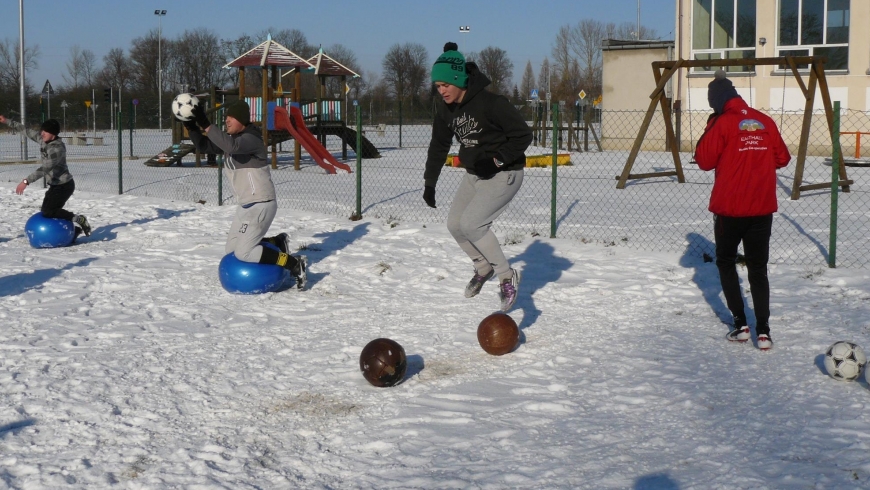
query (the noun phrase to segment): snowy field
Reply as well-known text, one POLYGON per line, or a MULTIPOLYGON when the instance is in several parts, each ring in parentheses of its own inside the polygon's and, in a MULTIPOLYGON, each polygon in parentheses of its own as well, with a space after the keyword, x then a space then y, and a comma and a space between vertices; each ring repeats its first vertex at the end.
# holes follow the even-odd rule
MULTIPOLYGON (((72 169, 78 181, 101 184, 108 191, 78 190, 67 208, 88 215, 95 232, 74 246, 60 249, 31 249, 22 225, 38 208, 44 191, 34 184, 20 197, 12 192, 26 168, 4 165, 0 187, 0 320, 0 488, 377 489, 387 488, 731 489, 854 489, 870 487, 870 394, 866 382, 841 383, 825 375, 821 354, 833 341, 850 340, 870 349, 870 270, 773 263, 770 267, 773 351, 763 354, 751 344, 733 345, 724 340, 727 316, 715 266, 689 250, 689 244, 711 247, 703 231, 685 234, 685 252, 653 252, 595 242, 500 232, 508 256, 524 273, 518 301, 511 315, 521 327, 521 346, 503 357, 488 356, 476 343, 476 325, 499 305, 493 281, 473 300, 462 295, 472 269, 442 224, 451 192, 439 190, 439 210, 425 208, 419 197, 421 173, 408 185, 406 210, 427 219, 410 219, 369 206, 361 222, 282 203, 272 231, 285 230, 310 261, 310 288, 253 296, 230 295, 221 288, 216 270, 234 207, 196 204, 194 192, 171 199, 110 191, 116 184, 81 165, 72 169), (410 363, 404 382, 392 388, 372 388, 359 373, 358 354, 370 339, 389 337, 403 345, 410 363)), ((307 185, 313 170, 287 174, 309 205, 330 192, 307 185)), ((624 215, 617 209, 588 219, 621 226, 624 215)), ((668 183, 666 189, 639 185, 653 196, 679 187, 668 183)), ((671 226, 652 226, 645 233, 672 233, 671 226)), ((815 231, 803 228, 789 239, 804 240, 815 231)), ((695 212, 695 203, 671 211, 695 212)), ((214 179, 214 169, 195 169, 214 179)), ((511 210, 525 207, 521 196, 511 210)))

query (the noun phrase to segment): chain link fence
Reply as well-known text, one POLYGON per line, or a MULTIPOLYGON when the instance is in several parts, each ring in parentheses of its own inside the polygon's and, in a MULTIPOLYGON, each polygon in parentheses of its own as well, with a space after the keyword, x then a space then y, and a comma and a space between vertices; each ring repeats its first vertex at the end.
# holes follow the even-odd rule
MULTIPOLYGON (((645 111, 598 111, 585 122, 572 116, 572 129, 557 131, 554 146, 552 125, 535 124, 535 144, 526 151, 529 162, 522 189, 494 227, 504 243, 517 243, 530 236, 554 237, 644 250, 682 253, 695 256, 714 255, 712 216, 707 209, 714 174, 698 170, 691 155, 706 123, 709 112, 685 112, 673 118, 680 140, 679 154, 686 181, 680 184, 675 177, 657 177, 629 180, 624 190, 616 187, 645 115, 645 111)), ((360 212, 364 217, 392 222, 443 223, 465 170, 446 163, 437 187, 437 209, 430 208, 422 202, 423 176, 432 122, 422 117, 380 120, 365 114, 360 125, 348 124, 376 147, 381 157, 356 160, 354 134, 324 137, 328 151, 354 168, 354 173, 327 174, 302 147, 298 154, 294 139, 277 144, 272 175, 278 192, 280 207, 347 217, 360 212)), ((144 166, 152 156, 173 151, 172 130, 144 129, 61 134, 67 144, 69 165, 79 191, 144 196, 209 205, 235 204, 231 189, 218 167, 208 165, 206 156, 186 155, 180 163, 167 166, 144 166)), ((802 191, 798 200, 791 199, 803 114, 765 111, 778 123, 793 156, 789 166, 778 172, 779 212, 775 215, 771 243, 771 263, 802 265, 813 269, 828 266, 830 244, 831 188, 802 191)), ((851 185, 838 195, 837 267, 868 267, 870 252, 867 237, 870 230, 870 201, 866 183, 870 177, 870 118, 867 113, 847 110, 840 113, 841 144, 851 185)), ((830 183, 832 146, 823 112, 813 116, 807 157, 801 184, 830 183)), ((655 114, 633 168, 632 174, 661 172, 675 169, 661 114, 655 114)), ((18 182, 34 168, 39 146, 29 140, 25 159, 19 136, 0 132, 0 173, 8 182, 18 182)))

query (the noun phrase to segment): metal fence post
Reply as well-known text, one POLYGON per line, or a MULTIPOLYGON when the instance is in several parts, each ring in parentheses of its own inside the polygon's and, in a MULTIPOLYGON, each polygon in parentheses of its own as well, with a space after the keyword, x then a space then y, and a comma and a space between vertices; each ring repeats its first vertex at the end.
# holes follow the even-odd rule
POLYGON ((830 225, 829 257, 828 262, 829 268, 836 268, 837 221, 837 217, 839 185, 840 177, 839 179, 840 143, 840 101, 833 102, 833 143, 831 193, 830 225))
POLYGON ((558 102, 553 102, 551 113, 552 133, 552 161, 551 184, 551 213, 550 238, 556 238, 556 213, 557 191, 557 170, 558 150, 557 146, 558 142, 557 127, 557 122, 559 118, 558 102))
POLYGON ((362 180, 361 176, 362 160, 362 126, 361 111, 355 100, 356 110, 356 208, 355 219, 362 219, 361 208, 361 202, 362 180))
POLYGON ((119 195, 123 194, 123 134, 121 121, 122 113, 119 106, 117 114, 117 121, 118 139, 117 143, 118 157, 118 193, 119 195))
MULTIPOLYGON (((218 170, 217 168, 218 190, 218 205, 221 206, 223 205, 223 179, 224 157, 224 153, 223 152, 217 155, 218 170)), ((223 115, 224 109, 222 105, 221 108, 217 111, 215 113, 217 121, 223 121, 224 119, 223 115)))

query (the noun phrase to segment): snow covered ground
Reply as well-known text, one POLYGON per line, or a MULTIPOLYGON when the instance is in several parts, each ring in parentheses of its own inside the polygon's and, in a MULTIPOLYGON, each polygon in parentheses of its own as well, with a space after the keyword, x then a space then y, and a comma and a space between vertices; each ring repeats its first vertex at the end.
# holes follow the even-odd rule
POLYGON ((515 352, 498 358, 486 354, 476 343, 476 325, 499 306, 493 281, 473 300, 462 295, 471 270, 442 223, 367 216, 363 221, 282 207, 272 229, 288 231, 310 262, 310 289, 253 296, 230 295, 221 288, 216 272, 233 209, 178 200, 78 191, 67 207, 90 218, 94 235, 67 249, 30 249, 22 225, 38 208, 44 191, 32 185, 23 196, 13 195, 14 177, 0 184, 0 321, 0 488, 372 488, 829 489, 870 488, 870 394, 866 382, 842 383, 825 375, 822 351, 836 340, 851 340, 870 350, 870 270, 830 269, 820 266, 771 265, 773 352, 725 342, 727 317, 715 267, 694 254, 645 251, 573 240, 514 235, 505 252, 524 273, 518 302, 511 315, 521 327, 522 343, 515 352), (402 343, 410 361, 405 381, 392 388, 372 388, 359 373, 358 358, 363 345, 380 336, 402 343))

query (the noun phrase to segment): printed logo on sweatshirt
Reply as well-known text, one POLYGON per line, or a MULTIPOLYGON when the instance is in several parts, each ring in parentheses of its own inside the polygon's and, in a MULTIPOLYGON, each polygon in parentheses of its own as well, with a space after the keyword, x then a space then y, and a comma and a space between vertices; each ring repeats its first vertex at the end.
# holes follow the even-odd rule
POLYGON ((477 122, 474 117, 466 113, 453 119, 451 123, 451 129, 462 144, 467 147, 475 147, 478 143, 477 137, 481 130, 477 122))
POLYGON ((747 131, 751 132, 765 129, 765 127, 760 121, 753 119, 745 119, 740 121, 739 126, 739 130, 743 131, 747 131))

